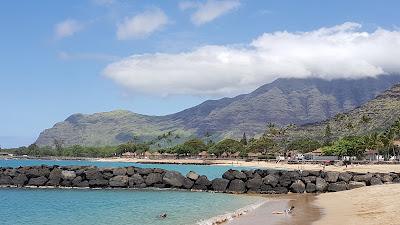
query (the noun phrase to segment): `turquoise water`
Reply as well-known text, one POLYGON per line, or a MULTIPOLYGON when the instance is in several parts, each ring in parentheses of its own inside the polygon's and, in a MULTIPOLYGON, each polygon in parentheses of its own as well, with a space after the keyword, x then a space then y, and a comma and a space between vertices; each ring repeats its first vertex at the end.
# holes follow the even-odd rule
POLYGON ((59 189, 0 189, 0 224, 9 225, 68 225, 72 224, 77 225, 89 225, 91 224, 102 225, 182 225, 195 224, 200 221, 235 210, 260 200, 256 197, 198 192, 170 191, 145 191, 123 190, 95 190, 59 189), (168 215, 166 219, 157 218, 160 213, 167 213, 168 215))
POLYGON ((222 176, 223 173, 229 169, 234 168, 239 170, 244 169, 250 169, 243 167, 225 166, 207 165, 187 165, 165 164, 142 164, 127 162, 100 162, 96 161, 76 160, 36 160, 28 159, 24 160, 14 159, 4 160, 6 159, 0 159, 0 167, 12 167, 27 166, 50 165, 58 165, 62 166, 75 165, 91 165, 101 167, 120 167, 133 166, 147 168, 160 168, 170 170, 174 170, 179 172, 185 175, 191 170, 196 172, 201 175, 206 175, 210 179, 218 178, 222 176))
MULTIPOLYGON (((247 205, 252 204, 260 200, 257 196, 233 195, 201 192, 192 192, 164 190, 155 191, 149 190, 93 190, 71 189, 0 189, 0 225, 54 225, 92 225, 159 225, 180 225, 195 224, 200 221, 219 215, 234 211, 247 205), (165 219, 158 219, 158 215, 165 212, 169 216, 165 219)), ((178 171, 184 174, 191 170, 195 171, 200 174, 206 175, 211 179, 219 177, 227 170, 232 167, 224 166, 184 165, 160 164, 146 164, 66 160, 57 161, 49 160, 0 160, 0 167, 12 167, 36 165, 94 165, 100 167, 118 167, 122 166, 155 167, 178 171)), ((239 166, 235 169, 244 169, 239 166)))

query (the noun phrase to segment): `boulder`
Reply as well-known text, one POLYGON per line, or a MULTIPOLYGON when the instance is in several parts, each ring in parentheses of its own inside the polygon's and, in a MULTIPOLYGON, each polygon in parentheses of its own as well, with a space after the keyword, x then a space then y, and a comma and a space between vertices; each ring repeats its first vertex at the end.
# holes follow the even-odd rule
POLYGON ((28 181, 28 179, 26 175, 24 174, 19 174, 12 179, 13 184, 18 186, 19 187, 24 186, 28 181))
POLYGON ((275 175, 270 174, 266 176, 262 179, 262 182, 267 185, 272 185, 270 186, 274 187, 278 184, 279 180, 278 179, 275 175))
POLYGON ((333 192, 343 191, 347 190, 347 183, 343 181, 339 181, 341 182, 331 183, 328 185, 328 191, 333 192))
POLYGON ((208 190, 208 187, 211 186, 212 183, 210 182, 206 176, 202 175, 203 176, 199 176, 199 177, 194 184, 192 188, 196 190, 208 190))
POLYGON ((164 188, 167 186, 165 184, 161 183, 155 183, 153 186, 153 187, 158 188, 164 188))
POLYGON ((395 183, 400 183, 400 178, 398 177, 396 178, 394 178, 392 182, 395 183))
POLYGON ((317 177, 316 180, 316 191, 319 192, 325 192, 327 190, 328 186, 328 184, 323 178, 317 177))
POLYGON ((372 177, 372 174, 371 174, 367 173, 369 174, 359 175, 354 175, 353 177, 353 181, 362 182, 369 183, 372 177))
POLYGON ((245 183, 241 180, 239 179, 235 179, 231 181, 227 190, 227 192, 232 193, 242 193, 246 192, 246 190, 245 183))
POLYGON ((113 175, 116 176, 123 176, 127 174, 127 169, 123 167, 119 168, 114 168, 112 171, 113 175))
POLYGON ((254 178, 254 174, 258 175, 259 177, 259 174, 254 172, 254 170, 242 170, 243 174, 244 172, 245 174, 247 178, 247 179, 251 179, 254 178))
POLYGON ((11 168, 7 169, 6 168, 3 172, 3 176, 4 175, 8 176, 13 177, 17 176, 18 172, 17 174, 17 169, 13 168, 9 169, 11 168))
POLYGON ((270 193, 273 189, 274 188, 270 185, 265 184, 263 183, 260 187, 260 193, 266 194, 270 193))
POLYGON ((370 185, 382 185, 383 184, 380 178, 378 177, 372 177, 370 180, 370 185))
POLYGON ((191 189, 193 187, 194 183, 194 181, 186 177, 185 176, 184 181, 182 187, 185 189, 191 189))
POLYGON ((279 184, 284 187, 289 187, 291 185, 292 181, 290 175, 287 173, 284 174, 278 178, 279 184))
POLYGON ((60 180, 61 178, 61 174, 63 170, 62 170, 58 168, 54 168, 50 173, 49 176, 49 180, 60 180))
POLYGON ((105 172, 103 173, 102 174, 103 178, 108 180, 112 178, 114 175, 112 172, 105 172))
POLYGON ((128 176, 124 175, 118 175, 114 177, 112 177, 109 181, 110 188, 111 187, 127 187, 128 185, 128 176))
POLYGON ((81 176, 77 176, 76 178, 72 180, 72 184, 73 186, 77 186, 77 184, 82 182, 82 177, 81 176))
POLYGON ((263 182, 261 178, 254 178, 250 179, 245 183, 247 188, 252 191, 256 191, 260 189, 261 185, 263 182))
POLYGON ((234 177, 233 172, 235 170, 230 169, 229 170, 225 172, 222 176, 222 178, 229 180, 231 180, 235 179, 235 175, 234 177))
POLYGON ((75 171, 72 171, 64 170, 61 172, 61 176, 63 180, 70 180, 72 181, 75 177, 76 179, 76 175, 75 171))
POLYGON ((388 183, 393 181, 393 177, 390 175, 387 174, 382 177, 382 182, 388 183))
POLYGON ((233 173, 232 173, 235 179, 239 179, 244 181, 248 178, 247 177, 245 173, 240 171, 234 170, 233 173))
POLYGON ((60 186, 67 187, 73 186, 72 185, 72 181, 70 180, 63 180, 60 182, 60 186))
POLYGON ((89 182, 86 180, 84 180, 84 181, 76 183, 73 185, 76 187, 84 188, 89 187, 89 182))
POLYGON ((134 174, 133 176, 129 177, 128 181, 129 187, 137 187, 141 184, 145 182, 144 181, 143 177, 138 174, 134 174))
POLYGON ((290 187, 291 192, 296 193, 304 193, 306 187, 304 183, 300 180, 296 180, 290 187))
POLYGON ((221 192, 225 192, 228 186, 230 181, 226 179, 222 178, 217 178, 212 181, 212 188, 214 191, 221 192))
POLYGON ((50 175, 50 171, 49 168, 45 167, 33 167, 33 168, 26 170, 25 174, 30 178, 33 177, 48 177, 50 175))
POLYGON ((337 182, 339 176, 339 172, 335 172, 329 171, 330 172, 326 172, 325 177, 326 178, 324 178, 326 182, 333 183, 337 182))
POLYGON ((362 187, 366 186, 366 184, 367 183, 363 182, 349 181, 348 186, 348 188, 349 190, 362 187))
POLYGON ((48 180, 46 177, 42 176, 35 178, 31 178, 28 183, 29 186, 44 186, 48 180))
POLYGON ((88 169, 90 170, 86 170, 85 173, 84 173, 87 180, 98 180, 103 179, 103 177, 101 173, 96 169, 88 169))
POLYGON ((92 187, 107 187, 109 183, 109 181, 102 178, 98 178, 100 179, 89 180, 89 186, 92 187))
POLYGON ((166 171, 164 175, 162 179, 163 179, 163 183, 170 186, 175 187, 179 187, 183 186, 184 181, 185 177, 180 173, 175 171, 166 171))
POLYGON ((61 179, 59 178, 52 178, 54 179, 49 179, 46 184, 46 186, 59 186, 60 184, 61 179))
POLYGON ((339 173, 339 178, 338 176, 339 181, 343 181, 348 182, 352 179, 353 175, 351 173, 345 172, 341 172, 343 173, 339 173))
POLYGON ((313 183, 307 183, 306 186, 306 192, 308 193, 312 193, 316 192, 316 185, 313 183))
POLYGON ((152 173, 152 169, 148 168, 136 168, 137 173, 143 176, 143 175, 147 175, 151 173, 152 173))
POLYGON ((129 166, 131 167, 127 167, 127 171, 126 172, 128 176, 131 176, 135 174, 135 167, 129 166))
POLYGON ((319 176, 321 175, 321 171, 308 171, 310 176, 320 177, 319 176))
POLYGON ((192 171, 191 171, 187 173, 186 177, 194 181, 196 181, 199 177, 199 176, 196 172, 192 171))
POLYGON ((286 194, 288 193, 288 189, 285 187, 277 187, 279 186, 273 188, 271 193, 274 194, 286 194))
POLYGON ((159 168, 154 168, 153 171, 154 173, 158 173, 163 174, 167 171, 166 170, 159 168))
POLYGON ((284 173, 289 176, 291 181, 293 182, 297 180, 300 180, 302 176, 301 177, 300 171, 288 171, 284 173))
POLYGON ((156 183, 162 183, 162 174, 158 173, 151 173, 146 177, 145 182, 147 186, 150 186, 156 183))
POLYGON ((13 183, 13 181, 11 177, 6 175, 1 175, 0 178, 0 185, 12 185, 13 183))

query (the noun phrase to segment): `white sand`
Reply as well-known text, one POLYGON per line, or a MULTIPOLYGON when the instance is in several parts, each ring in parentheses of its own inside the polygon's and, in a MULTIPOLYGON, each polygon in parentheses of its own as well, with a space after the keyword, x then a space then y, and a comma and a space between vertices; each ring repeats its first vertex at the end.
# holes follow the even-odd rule
POLYGON ((322 219, 312 224, 315 225, 391 225, 400 224, 400 184, 390 184, 386 185, 382 185, 365 187, 341 192, 321 194, 317 198, 316 202, 317 206, 321 207, 323 215, 322 219))

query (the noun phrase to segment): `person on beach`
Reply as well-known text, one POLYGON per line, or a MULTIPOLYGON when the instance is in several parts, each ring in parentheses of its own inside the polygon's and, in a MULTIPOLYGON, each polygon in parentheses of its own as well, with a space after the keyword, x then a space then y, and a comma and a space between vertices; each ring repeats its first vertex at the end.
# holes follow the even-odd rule
POLYGON ((288 215, 292 213, 295 207, 293 206, 292 206, 288 209, 283 210, 285 211, 273 211, 272 214, 287 214, 288 215))

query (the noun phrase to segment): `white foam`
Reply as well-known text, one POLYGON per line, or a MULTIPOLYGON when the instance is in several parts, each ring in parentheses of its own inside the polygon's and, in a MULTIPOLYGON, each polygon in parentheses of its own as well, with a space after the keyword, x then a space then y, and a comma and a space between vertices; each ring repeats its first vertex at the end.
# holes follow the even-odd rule
POLYGON ((253 204, 249 205, 246 206, 234 211, 235 212, 231 212, 213 217, 206 220, 201 221, 196 224, 199 225, 215 225, 224 223, 234 219, 238 217, 246 214, 258 208, 267 202, 268 201, 262 200, 264 201, 259 201, 253 204))

